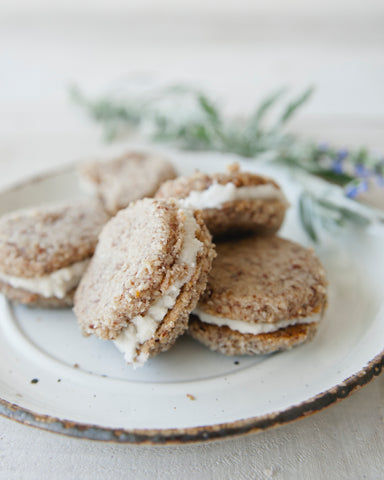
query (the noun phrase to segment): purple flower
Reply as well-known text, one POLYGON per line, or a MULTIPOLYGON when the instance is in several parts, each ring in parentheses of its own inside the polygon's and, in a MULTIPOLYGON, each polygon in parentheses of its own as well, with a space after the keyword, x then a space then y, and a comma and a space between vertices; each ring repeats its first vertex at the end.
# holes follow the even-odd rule
POLYGON ((346 187, 346 193, 347 197, 352 198, 356 198, 359 192, 358 191, 358 186, 354 185, 350 185, 352 186, 346 187))
POLYGON ((336 160, 341 161, 346 158, 349 154, 348 150, 346 149, 340 149, 337 153, 337 155, 336 160))
POLYGON ((356 164, 355 167, 355 172, 358 177, 360 177, 365 178, 369 176, 371 172, 362 164, 356 164))
POLYGON ((334 173, 338 174, 342 174, 343 172, 343 161, 338 159, 336 159, 332 164, 332 169, 334 173))
POLYGON ((359 182, 354 182, 348 185, 347 186, 345 191, 346 195, 350 198, 355 198, 362 193, 367 191, 368 189, 368 181, 364 180, 359 182))

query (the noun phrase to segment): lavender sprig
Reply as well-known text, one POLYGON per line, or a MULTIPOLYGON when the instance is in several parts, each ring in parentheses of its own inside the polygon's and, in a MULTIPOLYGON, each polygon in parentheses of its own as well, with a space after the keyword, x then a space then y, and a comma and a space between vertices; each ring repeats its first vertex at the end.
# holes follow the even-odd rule
POLYGON ((339 149, 323 144, 307 143, 307 144, 297 141, 289 151, 281 152, 276 160, 281 163, 296 167, 304 170, 329 182, 343 187, 347 197, 352 198, 357 198, 360 194, 369 190, 370 185, 384 186, 384 158, 370 154, 366 148, 362 148, 355 150, 339 149))
MULTIPOLYGON (((92 119, 103 127, 106 140, 111 141, 120 136, 136 130, 156 141, 171 143, 182 149, 193 150, 218 151, 256 159, 265 158, 316 176, 330 183, 342 187, 347 198, 356 199, 373 185, 384 187, 384 158, 373 155, 365 148, 351 150, 336 148, 324 143, 320 144, 304 141, 285 130, 286 124, 308 100, 313 92, 313 88, 309 88, 293 99, 283 102, 286 91, 282 89, 269 95, 257 106, 249 117, 238 120, 226 117, 217 102, 199 89, 182 86, 170 86, 141 95, 119 96, 109 95, 93 100, 86 97, 78 87, 72 87, 71 93, 72 100, 86 111, 92 119)), ((313 219, 317 216, 321 219, 321 228, 329 228, 351 222, 360 227, 368 226, 365 213, 357 213, 349 207, 341 206, 338 202, 326 200, 307 193, 302 196, 299 206, 300 217, 303 225, 308 234, 315 242, 318 238, 317 229, 313 219)))
POLYGON ((328 200, 317 196, 307 191, 303 191, 300 196, 298 205, 299 211, 299 220, 304 230, 314 243, 319 243, 319 229, 329 231, 336 235, 340 228, 344 228, 349 225, 359 228, 366 228, 375 221, 383 221, 383 218, 378 217, 374 219, 370 216, 365 215, 353 208, 345 205, 333 200, 328 200))
POLYGON ((248 118, 237 120, 226 117, 217 103, 201 90, 178 85, 156 90, 152 94, 124 96, 117 98, 112 94, 93 100, 86 97, 78 87, 72 87, 70 93, 72 100, 86 111, 93 120, 102 125, 106 140, 111 141, 118 137, 131 132, 133 128, 148 134, 150 138, 156 141, 171 143, 182 149, 191 150, 206 150, 234 153, 247 158, 253 158, 265 152, 280 151, 289 148, 296 140, 284 130, 286 124, 313 93, 313 87, 309 88, 299 95, 283 103, 282 99, 286 91, 280 90, 265 98, 248 118), (279 112, 267 120, 272 108, 280 107, 279 112))

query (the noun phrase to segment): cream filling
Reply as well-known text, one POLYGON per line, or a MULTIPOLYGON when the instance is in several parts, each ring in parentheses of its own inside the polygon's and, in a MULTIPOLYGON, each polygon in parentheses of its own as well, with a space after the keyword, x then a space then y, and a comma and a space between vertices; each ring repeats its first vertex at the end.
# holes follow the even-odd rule
POLYGON ((209 314, 197 308, 193 312, 202 322, 218 326, 226 326, 235 331, 245 334, 251 334, 255 335, 274 332, 282 328, 298 324, 304 324, 318 322, 321 318, 323 314, 315 314, 307 317, 288 320, 283 320, 279 322, 271 323, 262 323, 252 324, 248 322, 221 317, 209 314))
POLYGON ((138 315, 132 318, 129 324, 114 341, 115 345, 124 355, 125 360, 129 363, 135 366, 141 366, 147 359, 149 355, 141 353, 137 356, 137 349, 144 343, 153 337, 159 325, 166 315, 168 311, 173 308, 182 288, 190 279, 195 270, 197 254, 201 251, 203 244, 195 237, 198 226, 194 217, 191 213, 186 212, 185 229, 185 233, 184 242, 179 256, 175 263, 180 264, 186 264, 188 267, 186 275, 181 279, 176 282, 161 296, 156 301, 147 311, 144 315, 138 315))
POLYGON ((201 191, 192 191, 186 198, 181 200, 182 205, 188 208, 200 209, 217 208, 227 202, 242 200, 271 199, 279 199, 285 203, 287 203, 286 198, 281 190, 272 184, 268 184, 251 186, 236 187, 233 183, 228 183, 224 185, 217 183, 213 183, 208 189, 201 191))
POLYGON ((0 280, 15 288, 19 288, 30 292, 35 293, 47 298, 54 297, 61 299, 71 290, 77 286, 91 259, 89 259, 74 263, 68 267, 57 270, 52 273, 38 277, 27 278, 23 277, 11 276, 0 272, 0 280))

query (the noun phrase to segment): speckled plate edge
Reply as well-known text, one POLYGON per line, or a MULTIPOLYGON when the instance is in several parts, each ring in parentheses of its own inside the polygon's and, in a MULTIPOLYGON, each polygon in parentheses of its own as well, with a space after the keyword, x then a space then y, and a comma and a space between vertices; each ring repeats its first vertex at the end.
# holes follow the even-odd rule
POLYGON ((211 441, 248 434, 257 433, 268 429, 286 424, 298 419, 308 416, 344 399, 367 384, 382 372, 384 365, 384 350, 359 371, 339 384, 305 401, 281 411, 228 423, 179 429, 115 429, 65 420, 45 415, 38 414, 2 399, 0 399, 0 415, 20 423, 56 433, 78 438, 93 440, 119 443, 156 445, 177 444, 211 441))
MULTIPOLYGON (((77 438, 99 441, 143 445, 163 445, 197 443, 217 440, 261 432, 276 427, 281 426, 320 411, 346 398, 366 385, 382 372, 384 365, 384 350, 377 355, 361 370, 333 387, 307 400, 283 410, 260 416, 253 417, 232 422, 213 425, 171 429, 120 429, 104 427, 97 425, 81 423, 37 413, 19 406, 0 398, 0 415, 25 425, 32 426, 47 431, 77 438)), ((37 182, 58 174, 69 172, 77 163, 71 163, 60 169, 50 170, 32 177, 25 181, 19 181, 2 190, 1 193, 11 192, 23 186, 37 182)))

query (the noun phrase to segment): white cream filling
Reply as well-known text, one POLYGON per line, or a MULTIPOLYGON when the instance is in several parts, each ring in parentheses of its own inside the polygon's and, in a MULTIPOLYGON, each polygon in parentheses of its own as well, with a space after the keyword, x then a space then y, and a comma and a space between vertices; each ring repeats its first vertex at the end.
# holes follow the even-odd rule
POLYGON ((251 334, 256 335, 264 333, 270 333, 289 326, 299 324, 304 324, 316 322, 320 320, 323 314, 315 314, 307 317, 288 320, 283 320, 279 322, 271 323, 262 323, 252 324, 248 322, 221 317, 209 314, 197 308, 193 312, 202 322, 219 326, 226 326, 235 331, 245 334, 251 334))
POLYGON ((15 288, 19 288, 30 292, 35 293, 47 298, 54 297, 61 299, 71 290, 77 286, 81 278, 89 263, 90 259, 86 259, 86 260, 75 263, 67 267, 57 270, 52 273, 38 277, 27 278, 23 277, 11 276, 0 272, 0 280, 15 288))
POLYGON ((201 191, 193 191, 184 199, 180 201, 183 206, 189 208, 200 209, 219 208, 223 203, 241 200, 270 199, 279 199, 286 203, 287 202, 286 198, 281 190, 272 184, 236 187, 233 183, 228 183, 224 185, 217 183, 213 183, 208 189, 201 191))
POLYGON ((137 349, 145 342, 153 337, 159 325, 166 315, 169 309, 173 308, 180 293, 181 289, 190 279, 195 269, 197 254, 202 248, 203 244, 195 236, 197 228, 197 224, 195 218, 189 213, 187 213, 185 223, 185 233, 184 242, 179 256, 175 263, 180 264, 186 264, 188 267, 186 275, 171 286, 164 295, 160 296, 144 315, 138 315, 132 318, 129 324, 114 341, 115 345, 124 355, 125 360, 129 363, 135 366, 141 366, 147 359, 147 355, 143 354, 137 355, 137 349))

